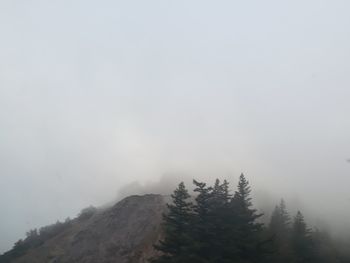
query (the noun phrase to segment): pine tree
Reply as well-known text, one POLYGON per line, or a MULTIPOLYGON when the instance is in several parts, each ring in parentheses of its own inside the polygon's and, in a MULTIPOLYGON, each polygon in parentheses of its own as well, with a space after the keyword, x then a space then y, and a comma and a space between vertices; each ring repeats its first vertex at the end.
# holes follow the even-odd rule
POLYGON ((233 206, 232 196, 229 192, 229 184, 225 179, 221 186, 222 196, 223 194, 222 203, 222 207, 217 213, 220 220, 220 234, 219 241, 221 244, 220 250, 221 256, 221 262, 240 262, 240 258, 238 245, 240 241, 239 236, 240 231, 239 224, 240 220, 238 211, 234 205, 233 206))
POLYGON ((228 249, 228 246, 232 240, 232 235, 229 235, 230 226, 227 223, 230 216, 228 212, 229 204, 231 197, 229 193, 229 184, 226 180, 222 183, 217 178, 213 187, 209 187, 204 183, 194 181, 196 188, 193 190, 198 193, 194 207, 195 217, 195 224, 193 228, 194 237, 197 242, 197 249, 196 251, 198 262, 215 262, 219 263, 228 262, 232 262, 232 256, 230 259, 233 249, 231 245, 228 249))
POLYGON ((160 241, 159 244, 155 245, 155 248, 163 254, 159 257, 150 261, 154 263, 180 263, 193 262, 192 260, 190 248, 193 244, 190 233, 191 223, 191 216, 192 203, 187 200, 191 197, 190 196, 182 181, 178 186, 178 187, 171 196, 173 203, 171 204, 167 204, 168 209, 168 213, 163 215, 164 225, 164 240, 160 241))
POLYGON ((237 232, 237 249, 238 249, 240 258, 245 262, 262 262, 262 259, 265 252, 263 246, 264 242, 261 238, 263 228, 263 224, 256 221, 262 216, 262 214, 258 214, 256 209, 252 208, 252 204, 250 195, 251 191, 250 187, 248 182, 243 174, 241 174, 239 180, 238 184, 238 188, 232 200, 233 208, 237 214, 236 230, 237 232))
POLYGON ((285 203, 283 199, 281 199, 280 204, 276 206, 272 214, 269 226, 270 231, 274 234, 278 236, 286 235, 290 230, 290 217, 286 209, 286 207, 285 203))
POLYGON ((212 244, 216 237, 217 237, 214 229, 216 225, 212 223, 213 215, 213 208, 214 204, 213 195, 213 187, 208 187, 205 183, 194 180, 192 181, 195 186, 194 192, 198 193, 195 199, 195 203, 193 207, 194 212, 192 234, 195 241, 195 249, 194 253, 197 258, 197 262, 211 262, 215 256, 215 250, 212 244))
POLYGON ((264 262, 264 251, 262 236, 263 224, 256 222, 262 215, 252 208, 249 183, 242 173, 238 184, 238 188, 233 197, 230 195, 228 182, 226 180, 222 183, 217 179, 212 187, 203 182, 193 181, 195 187, 194 192, 197 193, 194 205, 186 201, 188 197, 188 193, 184 190, 184 186, 180 184, 178 188, 173 195, 173 205, 169 205, 169 214, 164 217, 165 231, 163 240, 156 247, 163 254, 157 259, 153 260, 154 263, 175 263, 179 262, 212 263, 233 263, 231 262, 243 263, 264 262), (180 209, 180 207, 185 207, 185 209, 180 209))
POLYGON ((302 263, 310 262, 314 262, 315 258, 313 244, 311 236, 311 230, 307 226, 305 222, 304 217, 300 211, 298 211, 294 219, 293 223, 292 234, 291 239, 293 252, 294 260, 293 262, 302 263))
POLYGON ((291 262, 290 236, 290 217, 286 209, 285 201, 282 199, 279 205, 275 207, 274 211, 273 211, 269 225, 268 232, 272 236, 273 240, 273 248, 274 252, 269 260, 272 262, 291 262))
POLYGON ((222 184, 217 178, 216 180, 211 194, 210 203, 210 215, 209 220, 212 227, 213 238, 210 242, 210 246, 213 252, 213 256, 211 262, 225 263, 234 261, 237 257, 235 246, 235 242, 231 242, 235 239, 233 237, 235 234, 235 227, 232 226, 235 224, 235 214, 230 208, 230 202, 232 197, 229 191, 229 184, 225 179, 222 184))

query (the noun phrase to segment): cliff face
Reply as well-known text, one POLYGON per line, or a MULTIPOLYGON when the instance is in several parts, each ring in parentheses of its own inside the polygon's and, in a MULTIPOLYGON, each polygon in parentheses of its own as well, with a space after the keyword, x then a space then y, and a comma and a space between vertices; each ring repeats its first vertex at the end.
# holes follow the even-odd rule
POLYGON ((160 238, 161 232, 161 228, 162 214, 165 210, 165 201, 163 197, 159 195, 145 195, 143 196, 131 196, 126 198, 109 208, 97 212, 87 219, 73 220, 70 226, 61 233, 45 241, 42 245, 28 251, 22 256, 11 262, 18 263, 48 263, 69 263, 73 262, 80 263, 146 263, 148 258, 157 255, 152 245, 160 238))

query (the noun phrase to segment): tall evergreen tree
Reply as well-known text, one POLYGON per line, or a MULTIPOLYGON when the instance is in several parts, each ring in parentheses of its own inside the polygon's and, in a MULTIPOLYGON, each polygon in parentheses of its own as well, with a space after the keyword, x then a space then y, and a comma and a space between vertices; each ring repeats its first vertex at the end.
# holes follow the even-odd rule
POLYGON ((190 232, 191 224, 191 215, 192 203, 187 200, 191 197, 190 196, 182 181, 178 186, 178 187, 171 196, 172 198, 172 204, 167 204, 168 209, 168 213, 163 215, 164 225, 164 239, 154 247, 163 254, 159 257, 150 261, 154 263, 180 263, 193 262, 192 260, 190 248, 193 242, 190 232))
POLYGON ((215 235, 210 242, 210 246, 214 252, 214 256, 211 262, 225 263, 234 261, 237 257, 236 249, 235 248, 234 235, 236 234, 235 229, 235 211, 231 210, 230 204, 232 196, 229 191, 229 184, 225 179, 222 184, 218 179, 215 182, 212 192, 212 195, 210 200, 211 212, 211 216, 209 217, 209 221, 212 227, 212 231, 215 235))
POLYGON ((215 223, 213 223, 213 211, 216 202, 214 196, 213 192, 218 190, 218 185, 214 185, 214 188, 206 185, 206 183, 200 182, 193 180, 193 183, 195 186, 194 192, 197 193, 195 200, 196 201, 193 207, 194 213, 194 218, 192 231, 193 237, 195 240, 195 250, 194 252, 197 257, 197 262, 210 262, 216 257, 216 253, 215 246, 213 246, 216 237, 217 237, 215 229, 215 223))
POLYGON ((232 227, 229 223, 230 219, 232 218, 229 212, 229 206, 231 198, 229 191, 229 184, 225 179, 222 184, 217 178, 213 187, 209 187, 204 183, 194 181, 196 188, 193 190, 198 193, 194 207, 195 215, 194 236, 197 243, 197 254, 200 259, 198 262, 218 262, 216 263, 232 262, 232 252, 234 251, 234 247, 229 245, 232 244, 232 235, 229 234, 232 227))
POLYGON ((275 208, 272 214, 268 229, 269 234, 273 237, 273 253, 270 258, 270 261, 278 263, 281 262, 291 262, 290 236, 290 217, 287 211, 285 203, 282 198, 279 205, 275 207, 275 208))
POLYGON ((247 263, 264 262, 264 251, 262 236, 263 224, 257 222, 262 215, 257 213, 257 210, 252 207, 250 194, 251 190, 248 182, 242 173, 238 184, 238 188, 233 197, 230 194, 228 182, 216 180, 213 186, 207 186, 204 182, 193 181, 195 187, 194 192, 197 194, 193 205, 186 201, 188 197, 188 193, 184 190, 184 186, 180 184, 178 188, 172 196, 174 201, 169 207, 169 214, 164 216, 165 226, 164 238, 156 248, 163 253, 159 258, 152 261, 155 263, 175 263, 179 262, 210 263, 247 263), (180 207, 185 207, 185 209, 180 209, 180 207))
POLYGON ((235 209, 236 217, 237 217, 236 221, 237 241, 237 249, 238 249, 240 258, 245 262, 262 262, 262 258, 265 252, 263 246, 264 242, 261 238, 263 228, 263 224, 256 221, 262 216, 262 214, 258 214, 256 209, 252 208, 251 196, 250 198, 251 189, 248 181, 242 173, 239 179, 237 191, 236 191, 232 200, 233 209, 235 209))
POLYGON ((285 203, 283 199, 281 199, 280 204, 276 206, 272 214, 269 226, 269 230, 274 234, 278 236, 282 236, 287 234, 290 230, 290 217, 287 211, 285 203))
POLYGON ((314 262, 315 258, 314 249, 311 234, 311 230, 307 226, 305 222, 304 217, 299 210, 294 218, 291 239, 294 258, 294 262, 299 263, 314 262))

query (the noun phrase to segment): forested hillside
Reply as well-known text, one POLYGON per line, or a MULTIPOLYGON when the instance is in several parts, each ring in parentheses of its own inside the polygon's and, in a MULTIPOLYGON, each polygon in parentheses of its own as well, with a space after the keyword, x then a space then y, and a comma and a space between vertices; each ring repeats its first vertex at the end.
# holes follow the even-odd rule
POLYGON ((262 216, 254 207, 250 196, 251 190, 248 182, 243 174, 240 177, 237 189, 231 194, 227 180, 221 183, 218 179, 213 186, 209 186, 205 183, 194 181, 194 201, 182 182, 172 195, 173 203, 168 205, 169 212, 164 215, 164 228, 165 234, 164 239, 158 242, 155 246, 163 255, 152 259, 152 263, 187 263, 194 262, 203 263, 216 262, 220 263, 239 262, 264 262, 277 263, 286 262, 293 263, 350 262, 350 256, 344 248, 346 244, 341 244, 331 239, 327 233, 317 229, 313 229, 306 224, 303 215, 299 210, 295 216, 290 216, 283 198, 275 208, 268 224, 263 224, 260 219, 262 216))
POLYGON ((245 176, 241 175, 236 189, 232 190, 226 180, 221 182, 217 179, 212 186, 194 180, 194 191, 188 191, 184 183, 180 183, 171 196, 171 198, 159 195, 130 196, 110 207, 102 209, 91 207, 83 209, 78 217, 37 229, 28 231, 26 238, 15 243, 14 248, 0 256, 0 263, 45 263, 49 262, 64 263, 94 263, 98 262, 115 263, 237 263, 350 263, 349 243, 339 241, 323 230, 307 225, 303 215, 300 211, 294 215, 290 215, 284 200, 279 201, 267 222, 254 206, 251 196, 251 187, 245 176))

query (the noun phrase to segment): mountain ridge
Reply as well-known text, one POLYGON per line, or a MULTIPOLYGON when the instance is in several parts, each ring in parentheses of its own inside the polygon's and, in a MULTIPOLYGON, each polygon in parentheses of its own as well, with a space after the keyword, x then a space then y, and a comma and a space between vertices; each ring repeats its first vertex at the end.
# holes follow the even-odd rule
POLYGON ((11 256, 11 250, 0 257, 0 262, 27 263, 66 263, 70 262, 83 263, 91 263, 95 262, 108 263, 146 263, 149 258, 157 255, 157 251, 154 250, 153 245, 161 238, 161 229, 162 215, 166 209, 166 201, 164 196, 155 194, 147 194, 145 195, 133 195, 125 198, 110 207, 101 209, 93 210, 74 219, 61 231, 52 237, 49 238, 36 247, 30 248, 20 255, 11 256))

